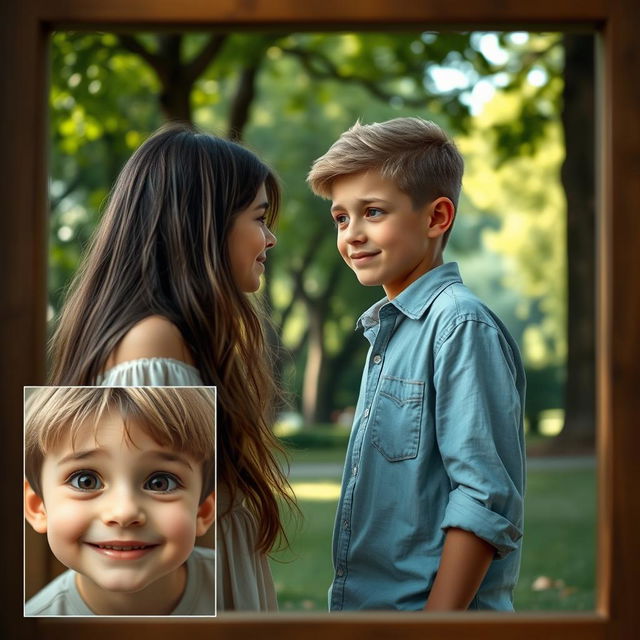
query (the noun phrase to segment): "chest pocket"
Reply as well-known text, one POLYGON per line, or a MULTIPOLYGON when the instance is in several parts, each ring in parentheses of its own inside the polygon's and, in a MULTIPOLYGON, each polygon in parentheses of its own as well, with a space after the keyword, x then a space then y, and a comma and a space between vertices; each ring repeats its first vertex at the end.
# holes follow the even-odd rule
POLYGON ((418 452, 420 439, 420 429, 423 409, 424 389, 424 382, 408 380, 384 375, 381 379, 376 403, 373 409, 373 414, 370 426, 371 442, 388 461, 395 462, 415 458, 418 452))

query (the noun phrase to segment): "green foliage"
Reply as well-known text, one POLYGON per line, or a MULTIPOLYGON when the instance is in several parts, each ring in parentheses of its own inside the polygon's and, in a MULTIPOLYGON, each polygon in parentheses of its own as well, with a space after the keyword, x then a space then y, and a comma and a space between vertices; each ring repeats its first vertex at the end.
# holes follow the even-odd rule
POLYGON ((71 33, 57 32, 51 37, 51 78, 49 95, 51 143, 50 156, 50 195, 51 201, 49 279, 49 302, 52 314, 59 310, 64 288, 77 268, 82 252, 98 220, 100 210, 111 186, 124 162, 145 137, 162 122, 157 102, 158 82, 154 74, 140 58, 118 48, 118 38, 112 34, 71 33))
MULTIPOLYGON (((283 184, 285 200, 277 230, 278 246, 271 252, 265 289, 283 344, 292 354, 283 365, 295 398, 301 392, 308 341, 309 311, 321 310, 325 369, 318 384, 325 389, 323 414, 354 404, 367 341, 352 334, 359 314, 383 294, 380 288, 363 288, 338 256, 327 204, 311 194, 304 181, 310 165, 356 118, 368 123, 410 114, 435 120, 456 135, 467 160, 465 191, 447 257, 459 261, 467 284, 494 307, 522 343, 529 368, 561 367, 566 352, 564 270, 564 206, 558 175, 563 150, 558 118, 562 57, 559 35, 534 33, 525 39, 502 33, 495 37, 505 59, 491 58, 479 33, 298 33, 228 34, 219 52, 196 79, 191 90, 192 121, 208 130, 225 136, 243 68, 256 64, 259 69, 255 95, 243 133, 244 141, 277 170, 283 184), (481 113, 472 108, 474 91, 483 83, 498 92, 481 113), (438 75, 445 69, 456 72, 458 81, 443 89, 438 75), (530 82, 532 72, 546 75, 548 83, 530 82)), ((72 275, 120 167, 132 152, 164 119, 158 99, 163 86, 157 71, 113 34, 54 33, 51 44, 51 240, 49 297, 52 315, 60 308, 62 290, 72 275)), ((181 37, 178 64, 187 65, 196 60, 213 36, 191 32, 181 37)), ((153 55, 162 52, 162 41, 156 34, 137 34, 137 41, 153 55)))

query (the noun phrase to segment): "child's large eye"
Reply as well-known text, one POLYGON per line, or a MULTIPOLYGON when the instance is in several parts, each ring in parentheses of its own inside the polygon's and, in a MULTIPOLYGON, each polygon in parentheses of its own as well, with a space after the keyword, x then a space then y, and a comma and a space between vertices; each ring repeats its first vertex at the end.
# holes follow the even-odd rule
POLYGON ((168 493, 175 490, 181 486, 179 482, 172 474, 164 473, 155 473, 147 479, 144 485, 144 489, 156 492, 168 493))
POLYGON ((104 485, 99 477, 95 472, 82 470, 84 471, 78 471, 71 475, 67 481, 73 488, 83 491, 96 491, 103 488, 104 485))
POLYGON ((384 211, 378 208, 372 207, 367 209, 366 216, 370 218, 377 218, 383 215, 384 211))
POLYGON ((345 214, 336 214, 333 219, 334 219, 334 223, 336 227, 341 227, 348 223, 348 216, 345 214))

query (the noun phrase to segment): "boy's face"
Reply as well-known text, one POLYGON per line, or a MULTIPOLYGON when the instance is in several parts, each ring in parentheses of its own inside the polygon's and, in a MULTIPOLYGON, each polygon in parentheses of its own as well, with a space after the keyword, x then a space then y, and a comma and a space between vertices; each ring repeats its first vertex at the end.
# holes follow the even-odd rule
POLYGON ((79 573, 78 585, 83 596, 105 592, 140 592, 150 586, 178 584, 184 571, 182 567, 193 549, 196 536, 204 534, 213 520, 213 495, 199 505, 202 482, 201 464, 188 455, 159 445, 136 422, 128 421, 132 442, 125 438, 123 420, 117 413, 110 413, 100 420, 95 438, 91 429, 79 437, 73 448, 69 436, 46 454, 42 470, 42 512, 34 522, 28 515, 31 524, 40 532, 46 532, 52 552, 63 564, 79 573))
POLYGON ((442 236, 453 220, 453 206, 447 198, 439 198, 415 210, 410 197, 399 189, 394 182, 381 176, 378 171, 371 170, 366 172, 340 177, 333 182, 331 192, 333 201, 331 212, 337 227, 337 246, 345 262, 352 268, 363 285, 382 285, 389 299, 393 298, 419 277, 442 262, 441 252, 442 236))

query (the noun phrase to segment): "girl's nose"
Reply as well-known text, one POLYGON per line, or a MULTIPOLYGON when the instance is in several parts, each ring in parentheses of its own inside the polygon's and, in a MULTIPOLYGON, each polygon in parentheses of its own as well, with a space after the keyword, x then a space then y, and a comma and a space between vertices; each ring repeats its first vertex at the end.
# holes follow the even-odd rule
POLYGON ((277 239, 276 237, 270 229, 266 228, 265 229, 265 235, 266 249, 269 249, 273 247, 277 243, 277 239))

